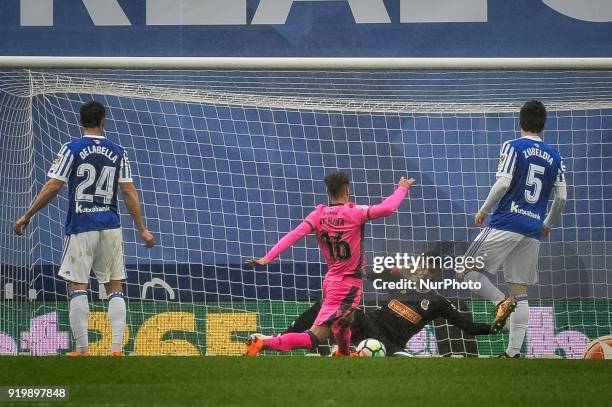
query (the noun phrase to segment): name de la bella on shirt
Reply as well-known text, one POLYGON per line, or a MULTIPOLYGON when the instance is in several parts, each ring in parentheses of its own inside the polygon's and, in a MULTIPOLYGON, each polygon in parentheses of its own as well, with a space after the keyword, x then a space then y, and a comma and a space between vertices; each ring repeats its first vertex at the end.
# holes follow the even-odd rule
POLYGON ((110 160, 114 163, 118 160, 118 156, 106 147, 102 146, 87 146, 81 150, 79 154, 82 160, 83 159, 92 154, 98 154, 106 156, 110 160))

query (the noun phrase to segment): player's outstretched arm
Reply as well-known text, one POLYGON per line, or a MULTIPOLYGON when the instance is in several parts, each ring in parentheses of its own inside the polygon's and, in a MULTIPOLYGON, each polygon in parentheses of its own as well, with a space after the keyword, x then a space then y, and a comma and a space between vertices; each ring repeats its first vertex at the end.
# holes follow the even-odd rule
POLYGON ((152 234, 148 230, 145 225, 142 217, 140 200, 136 189, 132 182, 121 182, 120 185, 125 204, 134 222, 136 228, 141 238, 144 243, 145 247, 150 248, 154 246, 156 242, 152 234))
POLYGON ((302 222, 297 227, 282 238, 264 257, 257 259, 251 259, 246 261, 246 264, 253 266, 261 266, 266 265, 272 261, 281 254, 281 253, 314 230, 313 223, 307 219, 313 217, 314 211, 302 222))
POLYGON ((25 227, 29 224, 33 216, 39 211, 48 205, 57 195, 64 185, 64 181, 52 178, 46 182, 41 191, 33 201, 29 210, 13 224, 13 230, 17 235, 21 236, 25 227))
POLYGON ((367 217, 371 220, 391 215, 393 213, 398 209, 412 184, 414 184, 415 180, 414 178, 406 179, 404 176, 399 181, 398 186, 394 193, 385 199, 382 203, 369 207, 367 211, 367 217))

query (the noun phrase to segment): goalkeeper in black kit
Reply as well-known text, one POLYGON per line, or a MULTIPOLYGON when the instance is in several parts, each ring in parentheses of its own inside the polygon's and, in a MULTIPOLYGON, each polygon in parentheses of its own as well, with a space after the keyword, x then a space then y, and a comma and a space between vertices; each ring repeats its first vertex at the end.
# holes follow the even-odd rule
MULTIPOLYGON (((438 317, 446 319, 448 323, 457 327, 469 335, 487 335, 492 333, 490 324, 476 323, 462 315, 451 303, 448 299, 433 290, 426 291, 415 289, 402 291, 394 290, 389 292, 387 300, 379 307, 359 307, 354 314, 354 320, 351 326, 352 332, 352 343, 356 345, 364 339, 375 338, 384 344, 388 355, 411 356, 405 350, 407 342, 425 326, 438 317)), ((414 280, 438 280, 441 274, 440 268, 430 267, 416 270, 412 273, 396 269, 384 278, 389 280, 405 278, 410 278, 414 280)), ((300 315, 285 332, 302 332, 311 326, 318 313, 322 302, 318 301, 300 315)))

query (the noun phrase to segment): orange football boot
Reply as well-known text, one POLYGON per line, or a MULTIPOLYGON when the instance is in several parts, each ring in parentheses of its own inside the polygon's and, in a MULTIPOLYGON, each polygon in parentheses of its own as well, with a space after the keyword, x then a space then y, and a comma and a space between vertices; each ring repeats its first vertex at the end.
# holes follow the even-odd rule
POLYGON ((498 304, 495 311, 495 317, 493 322, 491 326, 491 333, 496 334, 500 332, 505 325, 508 318, 512 312, 516 309, 517 303, 513 298, 508 297, 498 304))
POLYGON ((259 354, 263 349, 263 338, 258 335, 250 335, 246 342, 246 346, 245 355, 247 356, 254 357, 259 356, 259 354))
POLYGON ((349 352, 348 356, 347 354, 344 354, 342 353, 338 350, 337 350, 331 355, 334 357, 342 357, 346 356, 350 357, 354 357, 358 356, 357 352, 349 352))

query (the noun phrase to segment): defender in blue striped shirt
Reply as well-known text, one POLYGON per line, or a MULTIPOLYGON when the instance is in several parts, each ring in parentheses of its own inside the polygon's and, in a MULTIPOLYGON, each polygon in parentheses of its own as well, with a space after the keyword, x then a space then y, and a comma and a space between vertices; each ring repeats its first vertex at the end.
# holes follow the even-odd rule
POLYGON ((63 145, 48 173, 48 177, 68 183, 69 195, 69 205, 66 221, 66 236, 85 232, 120 228, 120 221, 118 210, 117 193, 119 184, 132 182, 130 166, 126 152, 121 146, 99 135, 85 134, 83 137, 63 145))
POLYGON ((88 320, 89 308, 87 291, 91 271, 100 283, 104 284, 109 300, 108 316, 111 322, 112 334, 111 354, 123 356, 122 347, 123 337, 126 321, 126 311, 122 283, 125 277, 122 234, 118 209, 118 189, 121 189, 126 206, 146 247, 154 247, 155 239, 147 229, 142 218, 139 197, 132 181, 130 165, 124 148, 102 136, 105 122, 105 108, 100 103, 93 101, 84 104, 80 110, 81 124, 84 130, 83 136, 62 146, 48 173, 49 179, 25 215, 15 222, 14 230, 17 235, 21 235, 33 216, 53 200, 64 184, 68 182, 69 202, 65 227, 66 237, 59 275, 67 281, 70 298, 69 317, 76 348, 70 355, 88 355, 88 320))
POLYGON ((565 178, 565 168, 560 153, 544 142, 540 135, 544 129, 547 115, 544 105, 538 101, 531 101, 524 104, 520 112, 521 137, 502 144, 499 164, 496 176, 497 180, 475 218, 475 223, 481 228, 491 208, 498 204, 488 224, 477 237, 466 253, 467 257, 482 257, 486 272, 496 273, 503 264, 504 276, 511 295, 507 298, 485 275, 475 270, 465 273, 464 280, 480 284, 480 289, 475 293, 497 303, 496 315, 492 328, 493 333, 499 331, 510 317, 510 333, 508 347, 502 357, 519 357, 527 328, 529 312, 527 296, 528 286, 538 283, 537 269, 540 238, 548 236, 552 225, 562 212, 567 198, 565 178), (546 215, 547 207, 552 190, 555 196, 550 212, 546 215))

